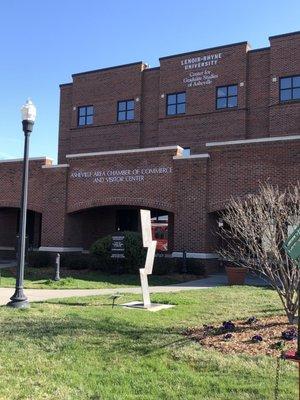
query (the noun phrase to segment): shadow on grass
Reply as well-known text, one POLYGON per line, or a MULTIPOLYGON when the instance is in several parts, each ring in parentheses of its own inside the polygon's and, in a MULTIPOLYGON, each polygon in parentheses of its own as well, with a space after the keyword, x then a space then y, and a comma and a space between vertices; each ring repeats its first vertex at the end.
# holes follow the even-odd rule
MULTIPOLYGON (((110 353, 115 352, 132 353, 140 355, 146 355, 169 347, 183 345, 190 340, 181 336, 181 330, 178 328, 167 328, 148 326, 142 327, 138 327, 127 321, 117 320, 112 316, 99 319, 97 315, 93 318, 82 317, 78 314, 65 314, 64 318, 45 318, 42 314, 34 318, 29 319, 26 314, 22 319, 18 313, 17 322, 14 317, 1 323, 1 340, 11 341, 12 339, 16 341, 21 340, 25 338, 32 341, 44 351, 47 350, 47 346, 56 342, 69 346, 76 342, 77 346, 81 341, 84 348, 100 346, 105 343, 109 343, 109 349, 110 353)), ((111 307, 111 303, 105 305, 111 307)))

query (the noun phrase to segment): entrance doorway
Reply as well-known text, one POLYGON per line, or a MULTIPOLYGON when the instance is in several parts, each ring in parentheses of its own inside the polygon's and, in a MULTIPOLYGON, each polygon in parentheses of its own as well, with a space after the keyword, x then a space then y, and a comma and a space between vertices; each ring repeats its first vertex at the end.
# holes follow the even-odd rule
POLYGON ((139 223, 139 214, 137 209, 117 209, 116 216, 116 230, 119 231, 138 231, 139 223))

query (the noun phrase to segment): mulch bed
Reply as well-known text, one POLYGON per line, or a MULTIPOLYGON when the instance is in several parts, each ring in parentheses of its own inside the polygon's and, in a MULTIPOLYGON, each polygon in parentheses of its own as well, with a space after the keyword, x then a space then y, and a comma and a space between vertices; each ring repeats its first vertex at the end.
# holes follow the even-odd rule
POLYGON ((189 328, 183 333, 192 340, 196 341, 205 348, 213 348, 225 354, 246 354, 254 356, 258 355, 279 356, 281 353, 292 349, 296 349, 297 345, 297 339, 289 340, 282 339, 282 332, 289 330, 298 328, 294 325, 288 325, 286 316, 278 316, 259 319, 253 323, 247 323, 246 320, 240 320, 232 321, 235 326, 235 330, 229 333, 233 336, 229 340, 224 339, 226 332, 222 332, 218 331, 220 325, 199 327, 193 328, 189 328), (254 335, 261 335, 262 341, 255 343, 251 340, 254 335), (283 346, 278 346, 280 341, 283 346))

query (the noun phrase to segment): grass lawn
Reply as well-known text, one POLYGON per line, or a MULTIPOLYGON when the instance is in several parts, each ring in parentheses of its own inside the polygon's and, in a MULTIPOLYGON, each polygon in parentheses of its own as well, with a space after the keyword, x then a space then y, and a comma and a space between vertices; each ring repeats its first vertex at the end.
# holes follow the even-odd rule
MULTIPOLYGON (((276 359, 264 356, 251 357, 243 355, 228 356, 213 350, 205 350, 181 334, 185 328, 206 323, 220 323, 225 319, 246 318, 253 315, 257 317, 269 315, 282 314, 282 308, 275 293, 269 289, 250 287, 224 287, 215 289, 152 295, 152 301, 176 304, 174 308, 155 313, 117 307, 111 309, 110 300, 106 297, 74 298, 35 304, 28 310, 17 310, 0 307, 1 338, 0 343, 0 399, 11 400, 31 399, 94 400, 174 400, 250 400, 274 399, 276 359)), ((282 362, 279 400, 297 400, 297 367, 292 362, 282 362)), ((118 300, 123 302, 138 299, 136 295, 127 295, 118 300)))
MULTIPOLYGON (((124 274, 120 275, 116 274, 111 275, 98 271, 80 270, 61 270, 61 280, 57 282, 53 281, 55 274, 54 268, 25 268, 25 288, 36 288, 59 289, 94 289, 135 286, 140 285, 139 275, 124 274)), ((161 276, 149 276, 149 281, 150 285, 164 285, 182 282, 192 278, 197 279, 201 277, 179 275, 161 276)), ((1 274, 0 287, 14 287, 16 282, 15 275, 15 269, 1 269, 1 274)))

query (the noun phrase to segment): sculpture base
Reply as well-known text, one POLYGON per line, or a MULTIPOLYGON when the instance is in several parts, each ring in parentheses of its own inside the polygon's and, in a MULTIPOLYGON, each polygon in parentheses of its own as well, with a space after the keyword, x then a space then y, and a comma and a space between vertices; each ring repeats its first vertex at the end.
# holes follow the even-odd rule
POLYGON ((165 304, 153 303, 149 304, 151 305, 144 305, 144 303, 135 301, 127 303, 120 305, 126 308, 133 308, 150 311, 153 312, 159 311, 164 309, 168 309, 174 307, 174 305, 165 304))

